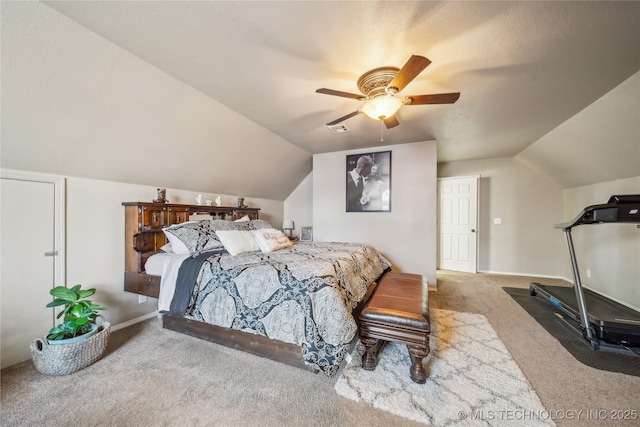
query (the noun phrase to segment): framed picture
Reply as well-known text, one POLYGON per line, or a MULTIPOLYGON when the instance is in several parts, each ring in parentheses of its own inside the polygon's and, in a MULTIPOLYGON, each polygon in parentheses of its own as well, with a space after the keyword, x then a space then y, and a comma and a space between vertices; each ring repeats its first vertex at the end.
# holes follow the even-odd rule
POLYGON ((312 227, 301 227, 300 241, 311 241, 313 240, 312 231, 312 227))
POLYGON ((382 152, 365 153, 346 156, 346 212, 391 212, 391 150, 382 152))

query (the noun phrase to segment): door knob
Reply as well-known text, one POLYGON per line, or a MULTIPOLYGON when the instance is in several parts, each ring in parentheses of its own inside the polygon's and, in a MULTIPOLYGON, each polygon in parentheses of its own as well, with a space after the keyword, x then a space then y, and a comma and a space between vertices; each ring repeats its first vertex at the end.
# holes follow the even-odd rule
POLYGON ((471 229, 471 232, 474 233, 477 231, 475 229, 471 229))

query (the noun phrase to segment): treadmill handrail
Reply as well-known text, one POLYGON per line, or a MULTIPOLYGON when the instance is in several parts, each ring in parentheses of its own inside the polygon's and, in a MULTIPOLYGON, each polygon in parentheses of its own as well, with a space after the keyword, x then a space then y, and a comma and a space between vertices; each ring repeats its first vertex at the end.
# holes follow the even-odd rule
POLYGON ((581 213, 572 220, 565 223, 555 225, 554 227, 565 231, 579 225, 601 223, 615 222, 634 223, 640 223, 640 195, 617 195, 610 197, 608 203, 604 204, 591 205, 583 209, 581 213))

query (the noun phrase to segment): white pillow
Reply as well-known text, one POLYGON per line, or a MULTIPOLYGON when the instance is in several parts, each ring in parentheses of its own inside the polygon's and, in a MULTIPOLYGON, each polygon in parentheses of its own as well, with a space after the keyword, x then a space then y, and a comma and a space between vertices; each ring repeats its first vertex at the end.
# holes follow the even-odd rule
POLYGON ((190 252, 186 245, 178 237, 173 234, 165 232, 165 235, 169 241, 168 245, 170 245, 173 253, 178 254, 190 254, 190 252))
POLYGON ((220 241, 229 254, 233 256, 238 255, 243 253, 259 251, 260 250, 253 236, 251 231, 237 230, 218 230, 216 233, 220 241))
MULTIPOLYGON (((171 253, 173 252, 171 243, 167 243, 160 248, 161 250, 162 251, 166 253, 171 253)), ((165 235, 166 237, 166 234, 165 235)))
POLYGON ((250 221, 250 219, 248 215, 247 215, 243 216, 243 217, 236 220, 233 222, 246 222, 250 221))
POLYGON ((254 238, 261 251, 265 253, 287 248, 292 247, 293 243, 279 230, 271 228, 273 229, 262 229, 253 231, 254 238))

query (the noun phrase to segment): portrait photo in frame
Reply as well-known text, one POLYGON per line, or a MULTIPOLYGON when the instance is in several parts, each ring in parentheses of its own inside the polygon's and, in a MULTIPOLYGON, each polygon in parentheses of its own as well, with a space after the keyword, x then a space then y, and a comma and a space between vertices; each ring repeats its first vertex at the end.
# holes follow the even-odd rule
POLYGON ((306 227, 301 227, 300 240, 301 241, 311 241, 313 240, 312 227, 308 226, 306 227))
POLYGON ((381 151, 383 152, 363 153, 346 156, 346 212, 391 212, 391 151, 381 151))

